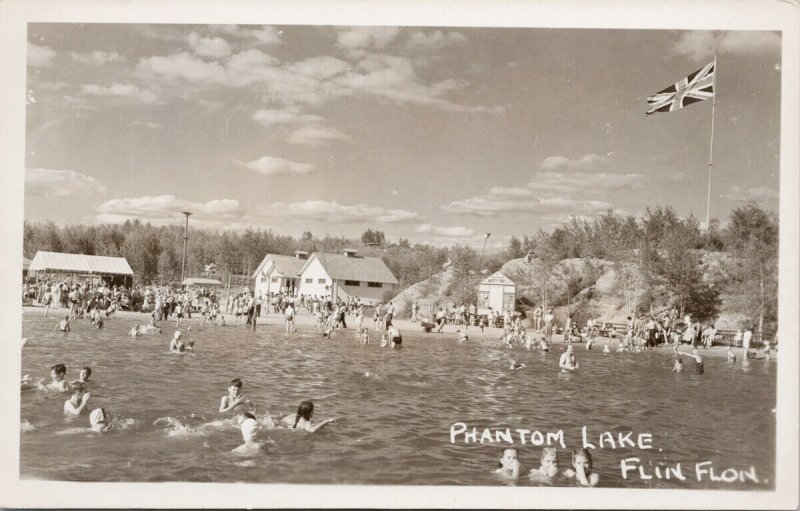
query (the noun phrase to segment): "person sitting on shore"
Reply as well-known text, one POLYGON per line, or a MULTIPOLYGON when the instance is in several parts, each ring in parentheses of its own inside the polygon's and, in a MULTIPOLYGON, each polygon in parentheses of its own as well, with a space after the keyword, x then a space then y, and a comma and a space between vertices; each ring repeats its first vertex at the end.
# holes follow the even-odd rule
POLYGON ((498 468, 495 469, 494 474, 501 479, 510 480, 514 480, 518 479, 521 466, 518 460, 518 452, 516 448, 504 448, 498 463, 498 468))
POLYGON ((599 474, 592 472, 593 462, 591 454, 589 450, 584 448, 573 450, 572 457, 572 468, 565 470, 564 475, 570 479, 574 478, 581 486, 596 486, 599 481, 599 474))
POLYGON ((323 427, 328 424, 335 423, 336 419, 335 417, 329 418, 316 424, 312 420, 314 412, 314 405, 312 401, 303 401, 298 407, 296 414, 294 416, 290 415, 284 418, 284 423, 291 426, 293 430, 300 431, 305 431, 309 433, 314 433, 323 427))
POLYGON ((530 470, 529 477, 532 481, 541 482, 550 482, 559 474, 559 466, 557 456, 557 449, 554 447, 545 447, 542 451, 540 467, 530 470))

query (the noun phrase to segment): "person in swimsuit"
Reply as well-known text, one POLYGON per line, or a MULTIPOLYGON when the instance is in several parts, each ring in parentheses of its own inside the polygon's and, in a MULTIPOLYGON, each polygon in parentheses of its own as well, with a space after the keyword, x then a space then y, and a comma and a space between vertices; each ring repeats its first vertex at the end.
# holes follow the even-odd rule
POLYGON ((545 447, 542 452, 540 464, 539 468, 532 469, 529 474, 529 478, 533 481, 540 482, 550 482, 559 474, 559 466, 557 456, 557 449, 553 447, 545 447))
POLYGON ((683 372, 684 366, 683 368, 683 363, 681 358, 679 354, 678 357, 675 362, 672 372, 681 373, 683 372))
POLYGON ((66 315, 63 320, 58 323, 54 330, 57 331, 66 332, 70 332, 69 315, 66 315))
POLYGON ((257 432, 260 430, 260 425, 252 413, 246 412, 238 415, 237 418, 243 438, 243 444, 232 450, 233 454, 249 454, 265 448, 265 442, 258 442, 255 440, 257 432))
POLYGON ((702 356, 699 355, 697 348, 693 348, 692 353, 684 353, 688 356, 692 357, 696 361, 695 370, 695 374, 704 374, 704 366, 702 356))
POLYGON ((518 460, 518 451, 514 448, 504 448, 498 463, 498 468, 495 469, 494 474, 501 479, 512 480, 518 479, 521 466, 518 460))
POLYGON ((571 344, 566 346, 566 350, 561 356, 559 362, 559 367, 561 368, 561 372, 573 372, 578 369, 579 365, 575 360, 573 353, 573 347, 571 344))
POLYGON ((326 425, 331 423, 335 423, 336 419, 335 417, 329 418, 316 424, 311 420, 314 412, 314 405, 312 401, 303 401, 298 407, 296 414, 294 416, 290 415, 284 418, 284 423, 291 426, 293 430, 300 431, 305 431, 310 433, 314 433, 326 425))
POLYGON ((360 341, 362 345, 370 344, 369 343, 369 337, 368 330, 367 328, 363 328, 360 341))
POLYGON ((402 348, 402 337, 398 329, 395 325, 390 325, 388 329, 389 338, 391 343, 391 348, 402 348))
POLYGON ((573 478, 582 486, 596 486, 599 481, 599 474, 592 472, 593 463, 591 454, 589 450, 585 448, 573 450, 572 459, 572 468, 565 471, 564 475, 569 478, 573 478))
POLYGON ((70 389, 68 384, 65 379, 66 367, 64 364, 57 364, 52 366, 50 371, 51 383, 44 385, 41 380, 37 382, 37 388, 40 390, 60 392, 68 392, 70 389))
POLYGON ((112 428, 111 421, 111 415, 103 408, 97 408, 91 412, 89 419, 90 419, 90 429, 94 432, 102 432, 110 430, 112 428))
POLYGON ((89 392, 85 392, 85 386, 81 384, 72 386, 72 393, 70 398, 64 404, 64 414, 70 416, 77 416, 81 414, 87 406, 90 396, 89 392))

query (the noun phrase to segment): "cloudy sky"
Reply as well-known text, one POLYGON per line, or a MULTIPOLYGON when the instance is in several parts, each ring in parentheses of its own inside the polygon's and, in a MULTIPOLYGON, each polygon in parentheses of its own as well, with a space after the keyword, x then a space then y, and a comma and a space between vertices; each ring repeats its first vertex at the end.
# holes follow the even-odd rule
POLYGON ((279 233, 358 236, 367 228, 381 228, 392 241, 401 238, 443 245, 458 243, 480 246, 483 232, 492 232, 490 248, 506 245, 508 237, 550 228, 574 216, 590 218, 610 208, 639 215, 648 205, 671 204, 682 214, 705 219, 711 102, 697 103, 681 111, 644 117, 647 97, 718 57, 712 215, 725 219, 729 210, 750 200, 777 211, 780 104, 780 35, 769 32, 698 32, 651 30, 172 25, 30 24, 28 30, 28 85, 25 213, 27 221, 96 224, 137 218, 157 224, 182 224, 180 211, 193 211, 191 226, 214 228, 268 227, 279 233))

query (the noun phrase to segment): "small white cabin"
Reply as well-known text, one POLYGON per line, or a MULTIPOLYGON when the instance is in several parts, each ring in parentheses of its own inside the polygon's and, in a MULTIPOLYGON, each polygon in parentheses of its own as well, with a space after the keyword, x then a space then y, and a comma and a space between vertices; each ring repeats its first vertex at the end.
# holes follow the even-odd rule
POLYGON ((516 284, 501 272, 496 272, 481 282, 478 286, 478 296, 477 311, 479 315, 488 314, 490 310, 495 310, 501 313, 506 312, 511 314, 515 311, 516 293, 516 284))
POLYGON ((299 272, 308 260, 308 253, 303 251, 296 251, 294 256, 267 254, 252 275, 251 278, 255 280, 254 289, 256 296, 271 296, 283 292, 296 295, 299 284, 299 272))

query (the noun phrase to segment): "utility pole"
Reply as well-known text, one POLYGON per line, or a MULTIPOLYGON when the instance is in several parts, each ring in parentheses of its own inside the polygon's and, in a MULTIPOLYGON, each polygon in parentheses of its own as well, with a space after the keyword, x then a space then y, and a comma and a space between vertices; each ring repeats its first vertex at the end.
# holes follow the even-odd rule
POLYGON ((185 279, 185 269, 186 255, 186 251, 188 236, 188 223, 189 217, 192 213, 184 211, 182 214, 185 215, 185 228, 183 240, 182 264, 181 275, 181 284, 182 286, 185 279))

